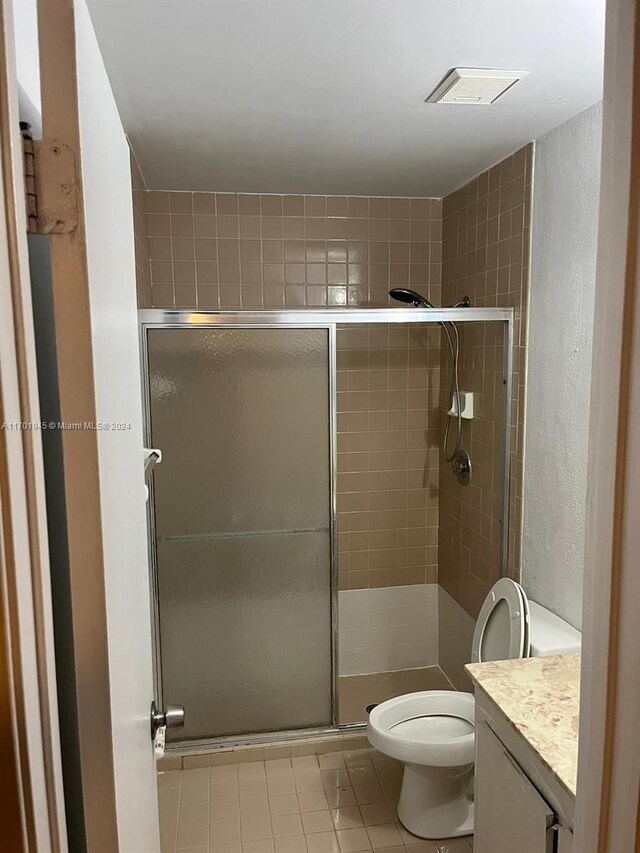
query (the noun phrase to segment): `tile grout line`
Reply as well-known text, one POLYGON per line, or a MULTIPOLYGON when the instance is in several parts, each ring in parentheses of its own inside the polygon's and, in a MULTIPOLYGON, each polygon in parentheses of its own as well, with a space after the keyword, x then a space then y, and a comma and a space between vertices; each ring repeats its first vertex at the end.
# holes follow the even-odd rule
MULTIPOLYGON (((247 762, 225 765, 235 768, 232 772, 219 774, 221 779, 229 778, 239 786, 240 781, 264 781, 268 817, 271 834, 269 838, 243 841, 224 845, 214 844, 215 823, 211 823, 211 807, 213 802, 214 766, 207 767, 206 779, 207 807, 207 847, 178 847, 178 834, 182 824, 180 820, 182 807, 190 804, 184 802, 183 793, 184 782, 190 777, 184 774, 197 773, 205 768, 169 772, 179 773, 178 790, 178 826, 175 832, 173 845, 168 849, 163 845, 162 853, 211 851, 222 853, 289 853, 286 838, 299 840, 298 848, 290 853, 308 853, 308 838, 316 837, 311 853, 365 853, 370 850, 379 853, 395 852, 417 853, 417 845, 423 845, 419 853, 427 853, 423 848, 426 843, 430 846, 429 853, 448 853, 448 842, 436 843, 416 838, 414 843, 408 843, 404 835, 405 831, 395 816, 385 822, 368 823, 362 809, 384 806, 393 814, 396 810, 400 765, 394 761, 381 756, 370 748, 365 748, 322 755, 296 756, 286 759, 288 773, 268 774, 268 759, 256 761, 256 774, 245 771, 246 779, 240 780, 241 767, 247 762), (290 776, 298 810, 296 815, 301 832, 288 836, 275 836, 272 811, 267 780, 280 776, 290 776), (345 771, 350 787, 338 786, 354 792, 355 814, 359 816, 361 826, 337 829, 332 812, 341 808, 331 809, 328 795, 327 778, 321 774, 328 771, 345 771), (319 814, 327 811, 333 829, 305 833, 302 814, 319 814), (371 785, 371 776, 374 780, 384 800, 372 803, 359 802, 355 792, 357 786, 371 785), (321 792, 327 808, 302 812, 300 794, 321 792), (308 784, 315 785, 312 778, 300 783, 308 774, 319 774, 321 786, 305 790, 308 784), (398 768, 388 774, 385 768, 398 768), (295 758, 308 759, 294 763, 295 758), (278 852, 278 840, 283 844, 278 852)), ((242 829, 240 801, 263 797, 242 797, 237 786, 239 833, 242 829)), ((458 847, 463 840, 453 840, 458 847)))

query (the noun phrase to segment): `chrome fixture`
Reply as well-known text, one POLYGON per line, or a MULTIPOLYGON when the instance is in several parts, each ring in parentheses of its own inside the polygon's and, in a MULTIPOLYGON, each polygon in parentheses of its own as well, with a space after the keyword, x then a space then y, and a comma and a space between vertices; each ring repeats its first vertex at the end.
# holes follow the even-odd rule
POLYGON ((158 709, 154 700, 151 704, 150 713, 150 717, 151 739, 154 740, 157 732, 160 727, 165 726, 168 728, 180 728, 184 727, 185 715, 184 707, 176 705, 168 705, 163 712, 158 709))
MULTIPOLYGON (((435 306, 425 297, 413 290, 405 288, 393 288, 389 291, 389 295, 395 300, 414 305, 414 307, 425 307, 435 309, 435 306)), ((445 306, 448 308, 470 307, 470 300, 468 296, 464 296, 462 300, 450 306, 445 306)))
MULTIPOLYGON (((459 353, 459 333, 455 321, 438 323, 446 334, 452 359, 451 396, 451 406, 455 408, 457 427, 456 441, 453 451, 449 453, 450 416, 447 416, 442 448, 445 462, 450 465, 462 485, 468 485, 470 480, 471 468, 469 456, 465 451, 461 451, 462 431, 462 410, 459 383, 458 369, 459 353), (460 453, 465 453, 468 461, 465 475, 461 478, 458 469, 458 458, 460 453)), ((395 300, 418 307, 436 308, 433 304, 425 297, 413 290, 404 288, 394 288, 389 291, 389 295, 395 300)), ((470 307, 470 297, 466 296, 450 308, 470 307)))
POLYGON ((470 456, 466 450, 460 449, 456 457, 452 463, 451 467, 461 485, 468 485, 470 481, 471 477, 472 468, 470 456))

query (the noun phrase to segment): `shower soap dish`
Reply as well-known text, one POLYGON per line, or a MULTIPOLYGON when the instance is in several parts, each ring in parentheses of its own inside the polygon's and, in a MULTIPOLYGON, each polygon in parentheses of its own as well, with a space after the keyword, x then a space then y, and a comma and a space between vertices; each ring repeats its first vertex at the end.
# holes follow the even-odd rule
MULTIPOLYGON (((474 416, 473 403, 474 392, 464 392, 460 391, 461 415, 462 419, 473 419, 474 416)), ((455 393, 452 398, 452 404, 450 410, 448 411, 448 415, 456 418, 458 414, 457 407, 457 403, 455 393)))

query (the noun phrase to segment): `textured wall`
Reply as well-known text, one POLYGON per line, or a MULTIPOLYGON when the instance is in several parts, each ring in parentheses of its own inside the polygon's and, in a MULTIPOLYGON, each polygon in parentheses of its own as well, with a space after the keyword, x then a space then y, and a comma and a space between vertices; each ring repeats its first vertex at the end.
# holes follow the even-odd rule
MULTIPOLYGON (((467 294, 475 307, 515 307, 515 331, 513 393, 511 404, 509 546, 508 573, 518 579, 520 571, 524 413, 524 377, 530 232, 532 146, 524 147, 443 200, 443 303, 454 303, 467 294)), ((499 527, 502 336, 497 323, 461 329, 461 389, 476 393, 474 419, 463 424, 463 445, 470 453, 474 469, 471 486, 461 487, 445 464, 441 462, 439 550, 439 581, 449 593, 474 619, 499 570, 498 557, 499 527)), ((449 384, 450 358, 443 338, 442 386, 449 384)), ((449 392, 443 392, 443 408, 449 392)))
POLYGON ((536 141, 527 386, 527 409, 534 414, 536 427, 526 432, 525 455, 522 577, 527 594, 580 629, 581 623, 582 585, 584 553, 587 457, 600 170, 600 154, 602 111, 599 103, 536 141))

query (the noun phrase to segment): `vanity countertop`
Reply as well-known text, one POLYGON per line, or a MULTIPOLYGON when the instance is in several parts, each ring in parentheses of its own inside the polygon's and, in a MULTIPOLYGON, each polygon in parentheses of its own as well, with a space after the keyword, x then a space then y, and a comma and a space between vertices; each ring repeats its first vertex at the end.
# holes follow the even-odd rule
POLYGON ((571 796, 575 797, 577 768, 580 671, 580 654, 566 654, 553 656, 468 664, 466 669, 475 684, 490 697, 518 733, 529 743, 545 766, 552 772, 571 796))

